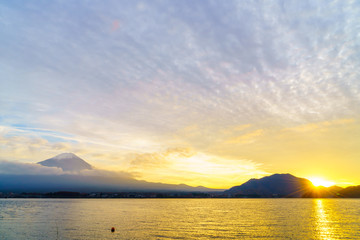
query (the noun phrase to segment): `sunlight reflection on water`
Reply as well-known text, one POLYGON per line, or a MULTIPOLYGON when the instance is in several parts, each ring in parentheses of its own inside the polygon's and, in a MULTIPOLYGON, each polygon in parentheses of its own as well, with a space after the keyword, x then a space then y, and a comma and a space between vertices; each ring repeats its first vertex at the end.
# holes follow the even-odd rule
POLYGON ((317 227, 319 235, 319 238, 324 239, 332 239, 333 234, 330 220, 328 214, 330 213, 325 212, 324 206, 323 201, 324 203, 324 199, 316 199, 315 202, 316 213, 317 219, 316 224, 317 222, 317 227))
POLYGON ((318 239, 324 239, 328 240, 333 239, 360 239, 360 212, 359 207, 360 199, 314 199, 314 207, 317 236, 318 239))
POLYGON ((266 239, 360 239, 360 200, 356 199, 15 199, 0 199, 0 239, 213 239, 247 239, 251 238, 266 239), (115 234, 110 232, 111 226, 116 228, 115 234))

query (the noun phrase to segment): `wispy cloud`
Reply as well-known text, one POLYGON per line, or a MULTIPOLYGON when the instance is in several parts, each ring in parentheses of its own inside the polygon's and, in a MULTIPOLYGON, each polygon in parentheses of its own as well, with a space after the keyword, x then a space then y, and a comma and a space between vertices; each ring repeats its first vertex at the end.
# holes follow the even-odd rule
POLYGON ((355 121, 355 119, 337 119, 339 120, 328 121, 313 123, 306 124, 284 129, 283 131, 290 131, 301 132, 320 131, 326 131, 330 128, 348 124, 353 124, 355 121))
MULTIPOLYGON (((46 123, 35 119, 48 119, 53 125, 56 118, 66 119, 74 124, 56 123, 64 130, 76 131, 75 122, 95 121, 100 124, 102 120, 116 122, 118 126, 135 127, 143 126, 147 131, 153 128, 157 131, 168 131, 192 122, 212 118, 214 122, 229 124, 231 119, 244 123, 252 122, 261 123, 261 119, 300 122, 325 120, 346 114, 350 115, 359 111, 353 103, 359 101, 359 85, 356 80, 359 73, 355 70, 359 59, 355 48, 357 36, 355 14, 358 4, 335 2, 331 4, 309 2, 298 4, 276 2, 260 5, 250 2, 246 4, 230 1, 225 4, 205 2, 201 3, 175 3, 167 2, 148 5, 141 10, 131 4, 84 5, 80 3, 76 5, 60 3, 46 4, 40 8, 31 2, 24 6, 25 10, 3 5, 6 22, 4 46, 11 44, 11 51, 4 53, 1 61, 6 67, 4 71, 6 92, 2 93, 2 99, 13 101, 14 97, 22 102, 27 101, 27 106, 22 106, 21 117, 31 111, 26 120, 37 125, 46 123), (113 21, 121 21, 121 25, 114 35, 111 31, 113 21), (33 11, 40 13, 31 22, 25 20, 33 11), (76 16, 69 17, 70 11, 80 11, 76 16), (318 11, 326 6, 327 11, 318 11), (18 19, 10 17, 19 15, 18 19)), ((21 114, 16 110, 12 115, 21 114)))
POLYGON ((263 129, 259 129, 252 132, 246 134, 231 138, 232 139, 227 140, 227 143, 234 144, 242 144, 253 143, 256 139, 257 137, 261 136, 264 132, 264 130, 263 129))

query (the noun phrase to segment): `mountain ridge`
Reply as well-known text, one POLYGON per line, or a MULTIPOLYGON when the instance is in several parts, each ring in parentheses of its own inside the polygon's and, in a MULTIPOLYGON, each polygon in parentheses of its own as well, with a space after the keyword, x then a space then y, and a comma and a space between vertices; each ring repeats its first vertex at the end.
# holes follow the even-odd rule
POLYGON ((335 185, 328 187, 321 186, 315 187, 308 179, 296 177, 288 173, 282 174, 275 174, 258 179, 251 179, 240 185, 232 187, 229 189, 224 191, 224 194, 229 197, 259 197, 263 198, 278 197, 290 197, 313 198, 360 198, 360 186, 351 186, 344 188, 335 185))
MULTIPOLYGON (((235 186, 226 190, 206 188, 202 186, 194 187, 184 184, 170 184, 150 182, 135 179, 129 173, 113 172, 101 170, 95 168, 84 160, 72 153, 62 153, 46 160, 38 162, 39 168, 33 173, 23 170, 22 174, 7 172, 0 173, 0 191, 35 191, 41 192, 52 191, 77 191, 81 192, 104 191, 116 192, 119 191, 133 191, 144 192, 142 191, 173 192, 179 191, 188 192, 218 192, 214 197, 260 197, 264 198, 275 197, 293 197, 316 198, 322 197, 331 198, 360 198, 360 186, 353 186, 342 188, 337 186, 325 187, 316 187, 307 179, 297 177, 289 173, 278 173, 258 179, 253 178, 240 185, 235 186), (64 171, 48 171, 47 175, 45 167, 49 169, 57 167, 64 171)), ((14 167, 16 163, 4 162, 9 166, 8 169, 24 169, 28 165, 24 164, 19 168, 14 167)))
POLYGON ((307 192, 314 187, 312 183, 308 180, 304 178, 299 178, 292 175, 288 173, 284 174, 275 174, 258 179, 251 179, 244 183, 238 186, 235 186, 223 192, 233 196, 248 196, 271 197, 276 197, 274 196, 283 197, 301 197, 307 192))

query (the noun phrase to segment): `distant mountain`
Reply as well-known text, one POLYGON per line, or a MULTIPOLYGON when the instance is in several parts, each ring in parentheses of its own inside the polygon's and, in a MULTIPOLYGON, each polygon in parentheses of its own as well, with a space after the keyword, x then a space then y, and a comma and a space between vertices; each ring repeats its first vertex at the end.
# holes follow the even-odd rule
POLYGON ((319 186, 311 189, 301 197, 312 198, 330 198, 341 197, 340 191, 344 190, 343 189, 343 188, 338 186, 334 186, 328 187, 319 186))
POLYGON ((215 192, 224 191, 222 190, 205 188, 206 187, 193 187, 183 184, 176 185, 172 184, 155 183, 138 180, 132 178, 120 177, 96 176, 88 176, 72 174, 66 174, 62 175, 0 175, 0 192, 39 192, 43 193, 48 192, 66 191, 85 192, 215 192))
POLYGON ((72 153, 63 153, 51 158, 37 163, 43 166, 52 167, 56 167, 60 168, 64 171, 79 171, 88 169, 89 170, 93 169, 93 167, 85 161, 74 154, 72 153))
POLYGON ((360 198, 360 185, 358 186, 351 186, 343 189, 338 192, 338 194, 341 196, 339 197, 352 198, 360 198))
POLYGON ((264 177, 260 179, 251 179, 240 186, 236 186, 229 189, 224 192, 226 194, 235 197, 302 197, 314 188, 313 184, 308 180, 304 178, 299 178, 294 176, 290 174, 275 174, 270 176, 264 177))
MULTIPOLYGON (((146 191, 167 192, 207 192, 222 191, 224 190, 212 189, 200 186, 194 187, 183 184, 170 184, 156 183, 133 179, 129 173, 113 172, 94 168, 84 160, 71 153, 63 153, 54 157, 37 163, 40 171, 36 171, 36 174, 25 170, 23 172, 10 173, 8 174, 4 173, 0 174, 0 192, 48 192, 65 191, 88 192, 110 192, 133 191, 142 192, 146 191), (54 174, 45 174, 44 167, 50 168, 55 167, 63 169, 64 173, 54 174), (44 174, 40 174, 37 172, 44 172, 44 174), (83 172, 80 170, 88 170, 83 172)), ((33 169, 35 166, 13 163, 7 168, 13 169, 20 165, 19 169, 24 169, 24 165, 33 169)))

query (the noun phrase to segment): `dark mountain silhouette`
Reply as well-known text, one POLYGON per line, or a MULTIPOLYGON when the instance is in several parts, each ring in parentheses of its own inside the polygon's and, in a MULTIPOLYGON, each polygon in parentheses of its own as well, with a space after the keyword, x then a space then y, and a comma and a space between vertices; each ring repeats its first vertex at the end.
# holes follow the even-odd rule
POLYGON ((310 191, 314 188, 313 184, 308 180, 303 178, 299 178, 294 176, 290 174, 275 174, 270 176, 264 177, 260 179, 251 179, 243 184, 242 185, 233 187, 225 191, 224 193, 234 197, 297 197, 301 197, 310 191))
POLYGON ((200 186, 198 187, 193 187, 183 184, 176 185, 174 184, 169 184, 155 183, 133 179, 134 178, 120 177, 94 176, 88 176, 72 174, 62 175, 0 175, 0 192, 38 192, 42 193, 49 192, 65 191, 84 192, 120 192, 124 191, 129 192, 143 192, 147 191, 164 192, 209 192, 222 191, 224 190, 212 189, 200 186))
POLYGON ((341 197, 340 191, 344 189, 338 186, 334 186, 328 187, 319 186, 317 187, 312 189, 303 195, 303 197, 312 198, 328 198, 341 197))
POLYGON ((307 179, 296 177, 290 174, 276 174, 259 179, 251 179, 243 184, 242 185, 233 187, 223 193, 232 197, 293 197, 316 198, 360 198, 360 186, 352 186, 344 188, 338 186, 324 187, 322 186, 316 187, 307 179))
POLYGON ((351 186, 343 189, 338 192, 338 193, 340 197, 351 198, 360 198, 360 185, 358 186, 351 186))
POLYGON ((92 166, 85 161, 74 154, 72 153, 63 153, 51 158, 37 163, 43 166, 52 167, 56 167, 60 168, 64 171, 79 171, 87 169, 89 170, 93 168, 92 166))

